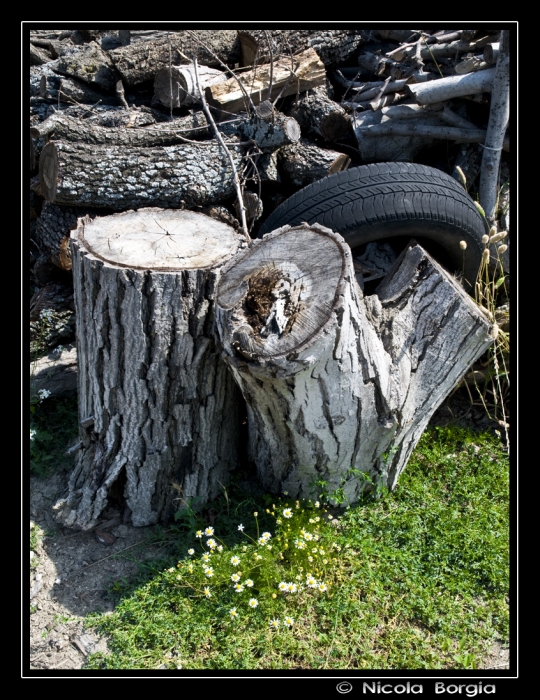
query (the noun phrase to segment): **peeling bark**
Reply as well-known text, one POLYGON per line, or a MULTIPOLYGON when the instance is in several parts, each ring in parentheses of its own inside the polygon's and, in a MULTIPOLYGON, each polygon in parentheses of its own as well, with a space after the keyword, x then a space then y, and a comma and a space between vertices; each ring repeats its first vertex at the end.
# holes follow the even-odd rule
POLYGON ((274 494, 287 490, 291 498, 316 496, 318 479, 326 481, 330 492, 342 487, 350 504, 356 502, 370 483, 394 487, 430 417, 470 366, 491 345, 490 324, 457 282, 414 243, 401 256, 375 295, 364 298, 356 282, 350 249, 339 235, 317 225, 293 227, 286 226, 253 242, 251 248, 226 265, 221 276, 216 299, 216 321, 226 358, 248 404, 249 452, 265 488, 274 494))

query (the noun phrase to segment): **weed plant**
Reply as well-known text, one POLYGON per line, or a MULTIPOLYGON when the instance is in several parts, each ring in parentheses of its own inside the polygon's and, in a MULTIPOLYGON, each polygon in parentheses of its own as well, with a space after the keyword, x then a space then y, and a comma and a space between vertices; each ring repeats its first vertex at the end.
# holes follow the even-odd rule
POLYGON ((478 668, 495 637, 504 640, 508 634, 508 459, 497 435, 454 428, 428 430, 421 439, 395 492, 383 492, 337 514, 327 504, 266 496, 264 504, 245 494, 233 493, 212 504, 213 525, 192 514, 198 524, 185 545, 184 556, 174 560, 141 584, 124 591, 113 614, 91 616, 87 623, 108 636, 110 653, 90 656, 87 667, 97 669, 471 669, 478 668))

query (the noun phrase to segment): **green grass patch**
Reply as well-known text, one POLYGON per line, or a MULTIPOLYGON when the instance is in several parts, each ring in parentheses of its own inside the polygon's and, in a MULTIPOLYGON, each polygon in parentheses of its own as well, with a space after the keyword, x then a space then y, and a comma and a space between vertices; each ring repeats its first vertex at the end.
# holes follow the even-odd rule
POLYGON ((477 435, 464 429, 429 429, 421 439, 396 490, 346 510, 335 520, 323 504, 269 497, 258 500, 232 493, 211 505, 218 514, 213 526, 200 522, 200 532, 188 533, 185 553, 138 584, 125 588, 113 614, 91 616, 87 623, 108 636, 110 653, 91 655, 87 667, 95 669, 471 669, 478 668, 494 639, 508 637, 509 536, 508 531, 508 460, 498 438, 487 433, 477 435))

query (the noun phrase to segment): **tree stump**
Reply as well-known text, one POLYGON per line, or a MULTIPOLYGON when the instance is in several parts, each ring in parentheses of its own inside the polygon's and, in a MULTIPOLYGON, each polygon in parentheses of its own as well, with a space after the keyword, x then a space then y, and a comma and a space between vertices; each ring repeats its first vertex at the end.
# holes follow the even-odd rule
POLYGON ((166 520, 190 498, 198 497, 202 504, 217 496, 237 462, 240 395, 231 375, 216 349, 213 331, 215 285, 222 267, 237 251, 244 241, 231 227, 197 212, 149 208, 95 219, 81 218, 71 236, 77 322, 78 387, 81 444, 77 462, 69 481, 69 494, 54 506, 59 522, 87 530, 95 525, 115 484, 127 507, 123 518, 138 527, 166 520))
POLYGON ((265 488, 274 494, 287 490, 291 497, 312 497, 320 493, 317 483, 324 480, 330 493, 341 488, 350 504, 358 500, 365 489, 379 483, 392 489, 434 411, 492 341, 490 323, 457 282, 416 243, 404 251, 375 294, 364 298, 356 279, 350 249, 341 236, 317 224, 293 227, 286 226, 265 236, 224 266, 216 297, 216 321, 226 357, 248 405, 249 453, 265 488))

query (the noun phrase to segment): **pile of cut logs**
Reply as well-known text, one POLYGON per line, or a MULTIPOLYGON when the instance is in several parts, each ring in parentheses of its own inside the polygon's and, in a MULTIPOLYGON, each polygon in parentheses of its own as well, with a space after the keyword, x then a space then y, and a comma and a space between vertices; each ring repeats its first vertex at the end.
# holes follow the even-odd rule
POLYGON ((144 525, 169 516, 179 496, 169 485, 179 480, 183 497, 213 498, 237 458, 238 419, 248 412, 251 456, 267 489, 307 495, 313 477, 298 460, 314 461, 320 477, 335 459, 341 465, 329 481, 337 487, 346 479, 352 501, 364 488, 343 470, 363 459, 369 476, 394 485, 434 408, 459 379, 457 365, 465 369, 490 345, 489 322, 477 315, 470 326, 474 305, 420 248, 412 248, 386 280, 378 297, 363 298, 353 282, 353 259, 339 236, 317 225, 274 234, 251 246, 261 223, 288 195, 328 175, 367 162, 416 161, 448 171, 472 194, 477 192, 490 221, 508 231, 508 205, 494 222, 496 197, 507 180, 509 30, 178 30, 30 30, 30 229, 33 296, 31 303, 32 339, 50 347, 73 340, 69 322, 74 312, 72 269, 75 269, 77 320, 85 325, 85 339, 78 338, 81 426, 80 452, 67 499, 58 504, 59 519, 66 524, 90 528, 102 512, 110 487, 121 478, 133 524, 144 525), (453 318, 444 331, 417 300, 431 293, 431 280, 443 280, 452 290, 439 302, 453 318), (424 363, 425 377, 416 366, 425 355, 424 341, 409 337, 418 322, 449 349, 443 366, 424 363), (317 251, 320 277, 295 283, 309 251, 317 251), (399 311, 402 332, 386 338, 385 323, 395 323, 394 296, 410 296, 410 305, 399 311), (411 289, 405 281, 417 266, 429 271, 411 289), (408 371, 394 369, 403 357, 398 335, 410 354, 408 371), (125 443, 128 422, 141 444, 125 443), (317 391, 306 380, 307 368, 319 380, 317 391), (247 303, 240 310, 239 293, 248 283, 247 303), (268 268, 269 254, 281 263, 280 272, 268 268), (288 352, 275 350, 288 333, 288 352), (214 341, 219 328, 223 360, 214 341), (261 336, 253 346, 253 323, 261 336), (138 357, 129 367, 124 353, 138 357), (436 392, 428 375, 438 375, 436 392), (293 452, 295 465, 284 468, 293 452), (423 396, 434 399, 427 410, 423 396))

